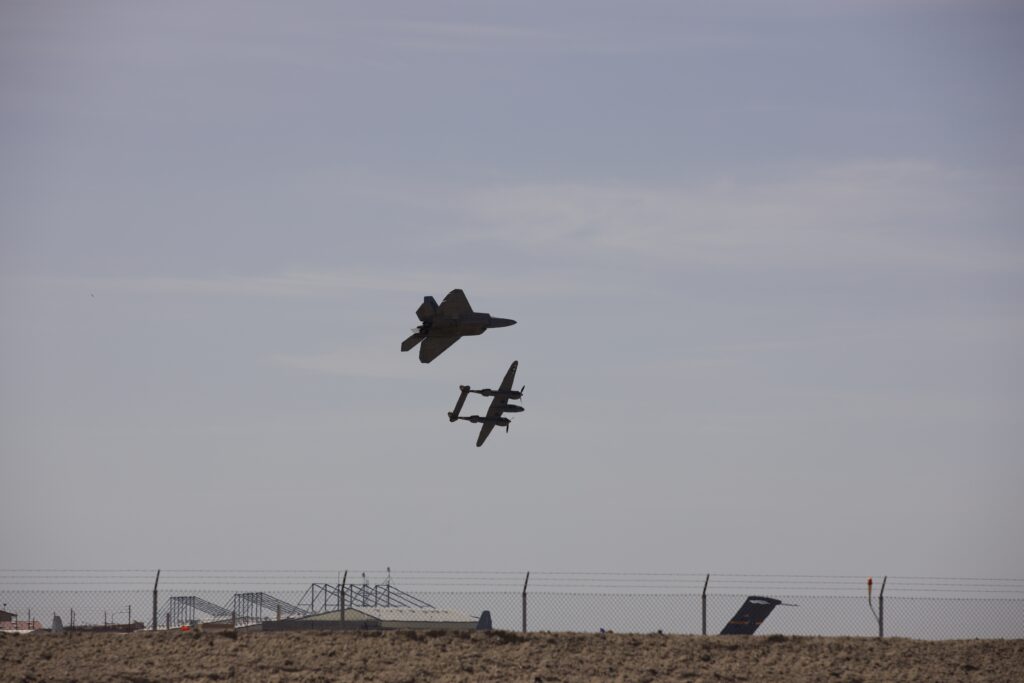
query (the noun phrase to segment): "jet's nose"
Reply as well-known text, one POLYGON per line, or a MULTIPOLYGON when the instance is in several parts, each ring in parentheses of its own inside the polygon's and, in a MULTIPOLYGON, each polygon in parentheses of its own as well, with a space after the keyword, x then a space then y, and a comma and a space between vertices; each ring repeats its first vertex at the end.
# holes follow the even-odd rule
POLYGON ((490 327, 503 327, 510 326, 516 324, 515 320, 500 318, 492 318, 491 320, 490 327))

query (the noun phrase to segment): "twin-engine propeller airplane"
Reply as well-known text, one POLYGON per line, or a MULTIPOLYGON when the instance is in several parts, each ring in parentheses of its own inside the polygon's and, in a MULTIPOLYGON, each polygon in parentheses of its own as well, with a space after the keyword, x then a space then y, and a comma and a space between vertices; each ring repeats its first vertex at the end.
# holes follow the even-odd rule
POLYGON ((519 361, 513 361, 506 374, 498 390, 487 389, 473 390, 468 386, 460 386, 461 393, 454 410, 448 413, 449 420, 453 422, 460 420, 483 424, 476 443, 477 447, 481 446, 487 438, 495 426, 505 427, 507 432, 510 424, 510 418, 504 417, 503 413, 521 412, 525 409, 520 405, 509 405, 508 400, 521 400, 525 386, 519 391, 512 390, 512 386, 519 361), (460 417, 460 413, 468 393, 476 393, 493 398, 485 416, 474 415, 467 417, 460 417))
POLYGON ((474 312, 461 289, 453 289, 443 300, 439 307, 433 297, 427 295, 416 313, 421 322, 412 335, 402 342, 401 349, 404 353, 422 342, 419 353, 419 358, 422 363, 429 363, 465 335, 479 335, 488 329, 494 327, 505 327, 515 324, 515 320, 493 317, 486 313, 474 312))

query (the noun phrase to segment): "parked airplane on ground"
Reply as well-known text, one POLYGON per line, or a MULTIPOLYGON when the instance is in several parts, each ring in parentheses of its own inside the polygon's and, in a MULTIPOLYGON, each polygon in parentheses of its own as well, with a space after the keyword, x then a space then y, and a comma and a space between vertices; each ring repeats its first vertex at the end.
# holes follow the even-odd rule
POLYGON ((448 413, 449 421, 463 420, 483 424, 476 443, 477 447, 481 446, 495 426, 505 427, 507 432, 511 420, 502 413, 521 412, 525 409, 520 405, 509 405, 508 400, 521 400, 523 390, 517 391, 511 389, 519 361, 513 361, 506 374, 498 390, 487 389, 479 390, 473 390, 468 386, 460 386, 461 393, 454 410, 448 413), (493 397, 491 403, 485 416, 474 415, 467 417, 460 417, 460 413, 467 395, 471 392, 493 397))
POLYGON ((461 289, 453 289, 443 300, 439 307, 433 297, 427 295, 416 313, 422 324, 415 328, 414 333, 402 343, 401 350, 405 353, 421 343, 419 358, 422 363, 429 363, 462 337, 466 335, 478 335, 493 327, 504 327, 516 324, 515 320, 493 317, 486 313, 474 312, 461 289))

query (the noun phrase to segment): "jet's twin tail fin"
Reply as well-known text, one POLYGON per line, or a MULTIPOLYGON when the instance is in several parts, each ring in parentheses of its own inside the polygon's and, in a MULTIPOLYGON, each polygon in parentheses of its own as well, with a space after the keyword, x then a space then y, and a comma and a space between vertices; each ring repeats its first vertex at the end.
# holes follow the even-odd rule
POLYGON ((423 324, 417 328, 415 332, 401 343, 401 351, 406 352, 415 347, 426 338, 432 321, 438 309, 438 305, 432 296, 425 296, 423 302, 416 311, 416 315, 423 324))
POLYGON ((454 289, 446 295, 437 311, 438 314, 444 317, 455 318, 473 313, 473 310, 464 293, 461 289, 454 289))
POLYGON ((433 296, 425 296, 423 302, 417 310, 416 314, 420 321, 425 322, 432 320, 438 309, 438 305, 433 296))

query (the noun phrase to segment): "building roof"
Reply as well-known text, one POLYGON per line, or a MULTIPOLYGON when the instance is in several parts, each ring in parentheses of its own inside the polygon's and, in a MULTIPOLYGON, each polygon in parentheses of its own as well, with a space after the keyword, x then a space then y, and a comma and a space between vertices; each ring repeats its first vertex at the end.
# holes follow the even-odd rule
POLYGON ((44 628, 40 622, 35 620, 29 621, 7 621, 0 622, 0 631, 27 631, 40 630, 44 628))
MULTIPOLYGON (((412 623, 457 623, 476 624, 479 619, 457 611, 433 608, 379 607, 350 607, 345 609, 345 620, 353 622, 367 621, 384 622, 391 624, 407 622, 412 623)), ((339 620, 340 616, 337 610, 298 618, 299 620, 328 621, 334 621, 339 620)))
POLYGON ((464 622, 476 624, 478 619, 457 611, 433 608, 426 609, 418 608, 392 607, 357 607, 356 610, 383 622, 464 622))

